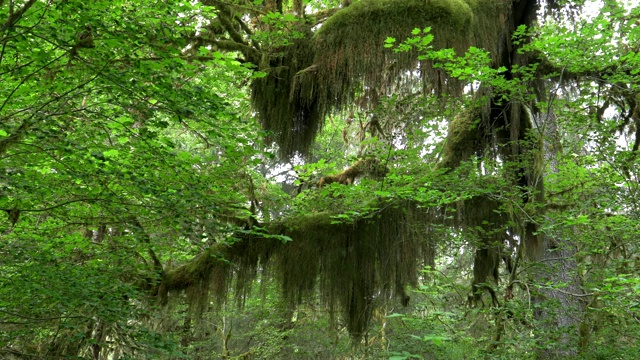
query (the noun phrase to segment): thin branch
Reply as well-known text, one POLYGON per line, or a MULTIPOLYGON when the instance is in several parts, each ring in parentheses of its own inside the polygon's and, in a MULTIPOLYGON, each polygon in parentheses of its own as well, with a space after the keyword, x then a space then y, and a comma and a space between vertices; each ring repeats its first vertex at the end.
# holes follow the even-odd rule
MULTIPOLYGON (((14 72, 20 69, 28 66, 34 63, 35 61, 36 60, 32 60, 28 62, 9 69, 8 70, 4 72, 0 72, 0 76, 13 72, 14 72)), ((0 52, 0 65, 4 51, 4 47, 5 48, 6 43, 7 42, 3 43, 2 52, 0 52)))
POLYGON ((164 269, 162 264, 157 256, 151 247, 151 243, 149 235, 145 232, 140 221, 136 217, 132 217, 130 220, 133 225, 140 231, 143 237, 144 241, 148 246, 148 253, 152 260, 154 265, 154 269, 155 269, 160 279, 164 276, 164 269))
MULTIPOLYGON (((37 0, 29 0, 23 7, 16 12, 15 13, 11 12, 9 17, 5 23, 0 30, 0 34, 2 34, 16 23, 23 15, 29 8, 35 4, 37 0)), ((11 10, 13 10, 13 2, 11 2, 11 10)))
POLYGON ((564 294, 575 297, 579 297, 579 298, 583 297, 587 297, 596 295, 598 293, 591 293, 577 294, 565 291, 558 288, 546 287, 548 288, 561 293, 564 294))
POLYGON ((23 78, 20 82, 9 94, 6 98, 2 105, 0 107, 0 111, 2 111, 11 98, 20 87, 31 77, 55 62, 59 60, 67 54, 62 54, 47 63, 23 78))
POLYGON ((83 87, 97 79, 101 72, 106 66, 99 72, 97 74, 86 81, 81 83, 66 91, 59 96, 55 97, 52 99, 44 102, 43 104, 33 111, 33 113, 24 120, 19 128, 11 135, 5 138, 0 140, 0 156, 4 155, 10 145, 17 142, 26 130, 28 130, 32 123, 33 118, 42 111, 45 107, 58 100, 66 96, 74 91, 83 87))
POLYGON ((218 18, 221 24, 226 30, 233 41, 246 45, 248 45, 244 40, 242 36, 238 33, 229 19, 230 13, 228 9, 223 6, 219 6, 220 11, 218 14, 218 18))
POLYGON ((21 358, 23 357, 36 358, 41 358, 41 356, 32 354, 22 353, 17 351, 5 349, 0 349, 0 353, 7 353, 12 355, 17 356, 21 358))
MULTIPOLYGON (((100 201, 104 199, 94 198, 81 198, 83 199, 79 199, 69 200, 46 208, 38 209, 17 209, 21 212, 44 212, 52 210, 66 205, 78 202, 93 201, 100 201)), ((0 208, 0 210, 9 211, 13 210, 14 209, 6 208, 0 208)))
POLYGON ((31 322, 10 322, 0 321, 0 323, 5 324, 28 324, 32 322, 42 322, 54 320, 66 319, 83 318, 88 318, 85 316, 61 316, 41 318, 37 318, 26 316, 19 314, 0 309, 0 312, 13 316, 27 320, 31 320, 31 322))

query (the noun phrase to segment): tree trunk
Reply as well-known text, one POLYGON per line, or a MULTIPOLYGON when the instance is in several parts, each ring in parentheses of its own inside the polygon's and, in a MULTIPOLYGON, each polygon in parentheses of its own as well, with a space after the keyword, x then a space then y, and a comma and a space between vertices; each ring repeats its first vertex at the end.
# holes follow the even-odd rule
MULTIPOLYGON (((537 266, 533 268, 534 281, 540 284, 532 299, 534 307, 534 318, 541 326, 541 330, 537 335, 540 348, 539 359, 554 359, 562 357, 576 356, 578 349, 578 329, 583 317, 585 306, 580 277, 578 273, 576 257, 577 248, 574 243, 554 234, 547 234, 543 232, 539 235, 541 242, 541 251, 533 260, 537 262, 537 266)), ((544 158, 550 172, 555 174, 558 170, 559 141, 556 118, 552 112, 539 116, 535 124, 544 140, 543 145, 544 158)), ((545 222, 552 222, 549 216, 545 216, 545 222)))
MULTIPOLYGON (((582 317, 584 305, 581 301, 582 295, 575 257, 576 249, 574 245, 559 237, 555 238, 553 234, 544 234, 536 223, 528 221, 524 224, 525 231, 523 235, 527 256, 536 263, 529 275, 534 281, 541 285, 533 295, 534 317, 540 327, 537 335, 540 348, 539 358, 552 359, 575 355, 577 351, 577 329, 582 317)), ((557 172, 559 144, 556 119, 550 108, 547 113, 541 113, 535 110, 535 104, 526 104, 517 99, 512 99, 510 103, 500 105, 499 99, 492 102, 490 120, 494 123, 503 124, 505 130, 503 134, 511 144, 508 156, 514 161, 523 157, 532 160, 516 173, 520 185, 531 190, 522 196, 525 202, 534 203, 540 210, 539 215, 543 218, 548 218, 544 213, 545 195, 542 169, 548 169, 552 172, 557 172), (537 144, 528 137, 529 131, 534 131, 542 140, 537 144), (544 155, 543 159, 537 155, 541 150, 544 155)), ((501 40, 498 64, 507 68, 506 78, 513 79, 519 76, 511 71, 513 65, 526 66, 533 60, 526 54, 518 54, 518 45, 512 44, 511 35, 521 25, 532 26, 537 18, 539 6, 537 0, 514 0, 510 17, 507 21, 505 35, 501 40)), ((553 102, 553 97, 547 100, 543 83, 534 81, 532 85, 539 101, 553 102)))

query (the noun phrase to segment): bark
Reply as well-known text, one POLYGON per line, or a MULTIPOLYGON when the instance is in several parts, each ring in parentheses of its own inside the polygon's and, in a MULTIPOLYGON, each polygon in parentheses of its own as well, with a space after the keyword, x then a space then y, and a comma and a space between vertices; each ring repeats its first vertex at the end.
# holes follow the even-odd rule
MULTIPOLYGON (((585 296, 581 287, 581 281, 577 268, 576 254, 577 250, 575 244, 560 237, 555 238, 551 235, 542 235, 542 251, 534 260, 538 262, 538 266, 534 268, 533 274, 540 286, 532 299, 534 306, 534 317, 542 327, 538 337, 538 341, 541 349, 539 355, 539 359, 553 359, 564 357, 576 356, 578 351, 578 329, 583 318, 586 305, 585 296)), ((537 118, 536 125, 537 129, 544 137, 544 147, 545 161, 550 172, 558 172, 559 139, 556 119, 553 113, 549 112, 537 118)), ((545 217, 547 222, 551 221, 548 212, 545 217)))
POLYGON ((541 349, 539 355, 539 359, 553 359, 564 357, 576 356, 578 351, 578 331, 583 315, 586 304, 581 301, 583 294, 580 285, 580 280, 576 273, 575 248, 572 244, 563 241, 559 242, 546 236, 544 245, 547 248, 539 262, 540 266, 535 271, 538 278, 539 284, 551 284, 551 287, 541 286, 532 300, 535 308, 534 317, 541 326, 541 331, 537 334, 539 344, 541 349))

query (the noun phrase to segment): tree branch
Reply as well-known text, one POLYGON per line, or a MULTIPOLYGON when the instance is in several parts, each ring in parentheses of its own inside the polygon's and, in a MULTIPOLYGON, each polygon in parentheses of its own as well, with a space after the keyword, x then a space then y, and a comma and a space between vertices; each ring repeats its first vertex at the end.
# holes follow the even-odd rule
MULTIPOLYGON (((138 231, 142 234, 144 241, 148 246, 148 250, 147 251, 152 260, 154 268, 159 278, 155 281, 160 283, 162 278, 163 279, 165 272, 162 264, 152 248, 150 239, 149 235, 145 232, 143 227, 139 220, 135 217, 131 217, 130 221, 138 231)), ((158 287, 152 284, 152 288, 155 289, 158 287)), ((148 281, 154 281, 152 279, 148 281)))
POLYGON ((240 52, 250 61, 255 60, 259 58, 259 51, 245 44, 238 43, 234 41, 228 40, 218 40, 210 42, 221 50, 232 51, 236 51, 240 52))
MULTIPOLYGON (((44 212, 52 210, 66 205, 78 202, 93 201, 98 201, 102 199, 94 198, 83 198, 81 199, 76 199, 63 202, 46 208, 38 209, 17 209, 21 212, 44 212)), ((9 211, 13 210, 14 209, 0 208, 0 210, 9 211)))
MULTIPOLYGON (((7 30, 15 24, 23 15, 28 9, 36 3, 36 0, 30 0, 25 4, 24 4, 22 8, 15 12, 10 12, 10 15, 5 23, 0 30, 0 34, 4 33, 7 30)), ((13 5, 12 3, 11 6, 13 5)))
POLYGON ((53 320, 67 319, 76 318, 86 318, 86 316, 60 316, 41 318, 37 318, 26 316, 19 314, 0 309, 0 312, 16 317, 28 320, 31 322, 10 322, 0 321, 0 323, 5 324, 26 324, 34 322, 43 322, 53 320))
POLYGON ((228 17, 232 17, 229 11, 225 6, 219 7, 218 18, 221 24, 225 29, 228 33, 232 40, 238 43, 243 44, 248 46, 244 39, 240 34, 234 27, 232 23, 228 17))

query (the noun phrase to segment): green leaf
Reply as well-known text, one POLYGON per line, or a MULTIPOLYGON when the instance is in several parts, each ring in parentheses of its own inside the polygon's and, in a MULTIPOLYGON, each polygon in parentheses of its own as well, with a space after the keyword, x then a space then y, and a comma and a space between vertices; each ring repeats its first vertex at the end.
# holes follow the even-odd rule
POLYGON ((102 155, 106 158, 113 158, 118 156, 119 155, 119 151, 114 149, 110 150, 108 150, 103 152, 102 155))

